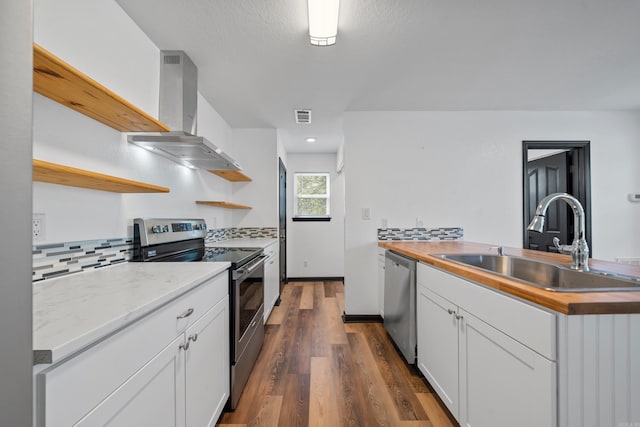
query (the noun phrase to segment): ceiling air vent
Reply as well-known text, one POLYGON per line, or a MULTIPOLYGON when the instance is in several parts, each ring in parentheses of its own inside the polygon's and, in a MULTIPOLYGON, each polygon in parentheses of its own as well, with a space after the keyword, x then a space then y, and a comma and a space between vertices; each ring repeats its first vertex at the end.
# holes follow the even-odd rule
POLYGON ((178 65, 181 63, 181 59, 180 55, 165 55, 163 56, 164 62, 164 64, 169 65, 178 65))
POLYGON ((301 124, 310 124, 311 122, 311 110, 300 109, 296 109, 295 111, 294 109, 296 123, 301 124))

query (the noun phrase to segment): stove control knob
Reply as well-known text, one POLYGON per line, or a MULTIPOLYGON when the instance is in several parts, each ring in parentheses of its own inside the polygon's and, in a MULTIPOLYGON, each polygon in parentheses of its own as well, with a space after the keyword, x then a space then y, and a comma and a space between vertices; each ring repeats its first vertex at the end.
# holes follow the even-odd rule
POLYGON ((164 225, 163 227, 162 225, 162 232, 169 232, 170 230, 168 225, 164 225))
POLYGON ((153 233, 161 233, 162 231, 162 227, 158 225, 154 226, 153 226, 151 230, 152 230, 153 233))

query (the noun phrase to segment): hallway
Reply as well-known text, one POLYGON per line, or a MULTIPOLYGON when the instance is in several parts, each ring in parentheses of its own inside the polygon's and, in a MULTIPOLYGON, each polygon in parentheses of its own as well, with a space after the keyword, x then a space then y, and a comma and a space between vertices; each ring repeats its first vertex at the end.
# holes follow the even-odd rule
POLYGON ((380 323, 343 323, 341 317, 344 310, 344 287, 342 282, 322 282, 290 282, 283 290, 281 305, 274 308, 265 327, 265 343, 235 412, 222 414, 219 426, 398 426, 447 427, 454 426, 422 378, 410 370, 394 347, 380 323))

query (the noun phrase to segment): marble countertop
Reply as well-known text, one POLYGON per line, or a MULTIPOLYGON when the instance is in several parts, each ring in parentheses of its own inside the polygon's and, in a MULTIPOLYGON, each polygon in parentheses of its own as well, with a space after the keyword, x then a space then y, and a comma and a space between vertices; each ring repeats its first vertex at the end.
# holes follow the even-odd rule
POLYGON ((38 282, 33 287, 33 335, 34 363, 55 363, 149 313, 159 307, 227 269, 231 265, 227 262, 209 263, 124 263, 91 271, 38 282))
POLYGON ((272 244, 276 243, 279 240, 276 238, 239 238, 237 239, 232 239, 215 242, 207 243, 206 244, 207 247, 236 247, 259 248, 264 249, 272 244))

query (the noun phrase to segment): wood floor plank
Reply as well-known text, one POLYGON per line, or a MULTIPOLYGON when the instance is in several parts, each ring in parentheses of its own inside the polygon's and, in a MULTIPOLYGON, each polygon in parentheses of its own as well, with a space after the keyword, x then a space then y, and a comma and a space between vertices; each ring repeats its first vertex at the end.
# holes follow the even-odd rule
POLYGON ((309 401, 310 375, 306 374, 287 374, 287 386, 285 392, 287 398, 283 400, 280 416, 277 424, 271 424, 283 427, 292 427, 296 426, 305 427, 309 425, 309 401))
POLYGON ((312 357, 311 362, 310 390, 309 417, 311 425, 319 427, 334 427, 340 425, 338 414, 338 409, 334 390, 335 386, 332 380, 331 363, 328 357, 312 357))
POLYGON ((328 318, 324 301, 324 286, 314 286, 314 308, 312 314, 312 340, 311 357, 329 357, 329 341, 327 332, 328 318))
POLYGON ((415 392, 411 386, 411 379, 412 374, 403 358, 394 347, 382 325, 378 323, 368 323, 361 326, 366 336, 366 340, 373 354, 384 381, 387 385, 393 398, 401 420, 419 420, 428 418, 422 406, 415 396, 415 392))
POLYGON ((377 365, 363 335, 359 333, 349 333, 347 335, 351 349, 355 364, 358 370, 357 374, 361 377, 362 385, 366 394, 369 408, 376 421, 376 425, 381 426, 392 426, 397 424, 400 419, 393 400, 385 383, 377 367, 377 365))
POLYGON ((451 421, 445 411, 440 405, 435 398, 432 393, 417 393, 416 395, 420 402, 424 408, 428 415, 429 419, 434 427, 454 427, 455 425, 451 421))
POLYGON ((328 321, 328 339, 330 344, 348 344, 348 342, 338 305, 335 297, 325 298, 325 305, 328 321))
POLYGON ((358 376, 353 374, 355 369, 350 349, 348 345, 332 345, 332 367, 335 377, 336 401, 337 399, 339 417, 342 425, 349 426, 360 426, 367 427, 376 425, 376 421, 368 407, 365 393, 358 376))
POLYGON ((291 328, 295 328, 295 333, 289 347, 288 352, 289 361, 288 363, 289 367, 288 372, 292 374, 310 374, 310 361, 312 346, 312 315, 310 310, 298 310, 297 320, 295 324, 287 327, 291 328))
POLYGON ((303 291, 300 303, 300 309, 314 309, 314 288, 317 286, 321 286, 321 284, 317 282, 310 282, 303 286, 303 291))
POLYGON ((335 297, 336 291, 335 286, 335 282, 329 282, 325 281, 323 285, 324 285, 324 290, 325 296, 329 298, 334 297, 335 297))
POLYGON ((279 422, 282 404, 282 396, 274 396, 266 395, 261 400, 259 407, 260 408, 256 417, 245 425, 249 427, 271 427, 277 425, 279 422))

